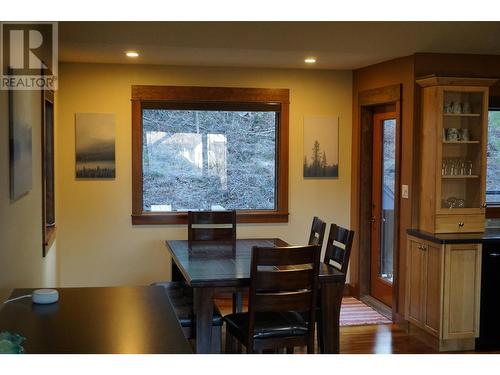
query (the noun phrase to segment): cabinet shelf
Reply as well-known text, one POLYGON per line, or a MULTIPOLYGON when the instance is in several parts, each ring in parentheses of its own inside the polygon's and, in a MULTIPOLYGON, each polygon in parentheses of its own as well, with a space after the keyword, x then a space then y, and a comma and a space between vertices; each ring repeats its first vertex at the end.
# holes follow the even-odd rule
POLYGON ((476 140, 478 141, 446 141, 442 140, 443 144, 480 144, 480 141, 476 140))
POLYGON ((468 179, 479 178, 479 176, 477 175, 442 175, 441 177, 444 179, 468 179))
POLYGON ((443 113, 443 116, 448 117, 479 117, 482 115, 478 113, 471 113, 467 114, 463 113, 443 113))

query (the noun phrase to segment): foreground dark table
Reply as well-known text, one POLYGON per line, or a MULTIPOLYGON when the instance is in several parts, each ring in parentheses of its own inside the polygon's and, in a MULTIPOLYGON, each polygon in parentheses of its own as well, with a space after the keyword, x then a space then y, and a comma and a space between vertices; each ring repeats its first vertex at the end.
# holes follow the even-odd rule
MULTIPOLYGON (((8 331, 21 334, 27 338, 23 344, 26 353, 71 353, 114 354, 129 353, 133 354, 162 353, 179 354, 192 353, 189 343, 184 336, 171 305, 162 287, 105 287, 101 288, 58 288, 60 299, 57 303, 49 305, 36 305, 28 298, 5 304, 0 312, 0 331, 8 331)), ((32 289, 15 289, 10 298, 30 293, 32 289)))
MULTIPOLYGON (((218 292, 250 287, 250 274, 251 252, 253 246, 289 246, 284 240, 276 239, 238 239, 234 251, 231 246, 218 243, 210 243, 196 244, 189 249, 187 240, 176 240, 166 241, 167 248, 170 253, 177 268, 189 285, 194 288, 194 303, 196 314, 196 345, 198 353, 209 353, 211 346, 211 330, 214 293, 218 292)), ((322 329, 323 339, 323 347, 321 351, 325 353, 339 353, 339 330, 340 308, 344 285, 345 275, 331 267, 321 264, 320 275, 322 306, 322 313, 324 325, 322 329)), ((172 276, 175 280, 175 271, 172 276)))

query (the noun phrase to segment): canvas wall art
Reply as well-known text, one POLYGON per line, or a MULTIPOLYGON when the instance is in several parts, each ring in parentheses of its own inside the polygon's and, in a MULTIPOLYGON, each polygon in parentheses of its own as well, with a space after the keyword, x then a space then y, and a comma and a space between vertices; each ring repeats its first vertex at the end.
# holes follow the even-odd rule
POLYGON ((32 188, 32 175, 33 171, 32 164, 32 127, 35 121, 41 121, 36 118, 36 110, 40 105, 40 92, 20 90, 11 90, 9 93, 9 134, 10 156, 10 197, 13 201, 18 199, 30 192, 32 188))
POLYGON ((304 122, 304 151, 303 174, 304 178, 337 178, 339 175, 339 123, 338 118, 332 117, 305 117, 304 122))
POLYGON ((76 163, 76 179, 111 179, 115 178, 115 115, 107 113, 77 113, 75 117, 76 163))

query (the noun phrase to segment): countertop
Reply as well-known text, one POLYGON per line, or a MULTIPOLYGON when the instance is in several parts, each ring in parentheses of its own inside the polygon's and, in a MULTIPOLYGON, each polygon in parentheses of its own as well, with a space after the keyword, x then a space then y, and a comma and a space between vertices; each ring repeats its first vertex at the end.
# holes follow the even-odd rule
POLYGON ((450 244, 473 243, 480 243, 500 241, 500 228, 487 228, 484 233, 459 233, 439 234, 435 234, 423 231, 416 229, 408 229, 406 234, 425 240, 440 244, 450 244))

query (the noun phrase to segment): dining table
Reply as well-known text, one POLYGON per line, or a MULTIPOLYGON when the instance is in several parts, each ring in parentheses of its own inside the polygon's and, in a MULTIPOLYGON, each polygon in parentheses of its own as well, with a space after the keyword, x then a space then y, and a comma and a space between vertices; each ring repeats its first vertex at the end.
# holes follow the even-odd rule
MULTIPOLYGON (((263 247, 276 247, 291 246, 280 238, 254 238, 252 239, 237 239, 234 245, 217 241, 200 241, 189 244, 187 240, 166 240, 166 247, 172 258, 172 278, 175 282, 182 279, 193 288, 194 308, 196 323, 196 353, 210 353, 211 347, 212 319, 214 304, 214 296, 219 293, 240 291, 250 287, 250 272, 252 248, 256 246, 263 247)), ((345 274, 327 264, 321 263, 319 274, 322 325, 318 334, 322 335, 320 342, 320 352, 334 354, 339 352, 339 333, 340 307, 343 294, 345 279, 345 274)))
MULTIPOLYGON (((34 304, 30 298, 24 298, 4 304, 0 311, 0 332, 22 335, 25 339, 21 344, 26 354, 193 354, 192 349, 182 330, 171 304, 162 287, 156 286, 143 286, 139 287, 98 287, 76 288, 57 288, 59 301, 49 304, 34 304)), ((32 289, 14 289, 9 299, 31 294, 32 289)))

